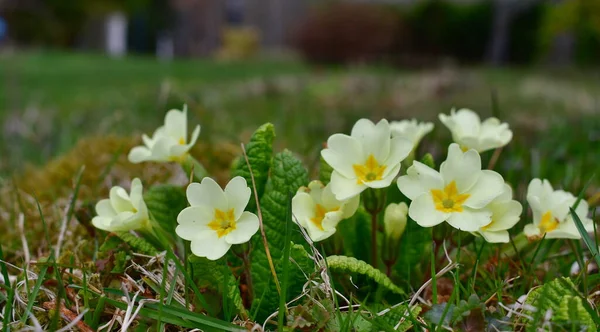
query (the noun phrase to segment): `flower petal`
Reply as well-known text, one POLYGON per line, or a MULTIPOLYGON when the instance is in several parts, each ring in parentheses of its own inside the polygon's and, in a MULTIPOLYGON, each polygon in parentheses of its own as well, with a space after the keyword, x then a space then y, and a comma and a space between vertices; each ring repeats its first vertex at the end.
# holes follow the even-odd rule
POLYGON ((230 248, 231 244, 227 243, 224 238, 219 238, 216 232, 212 231, 206 231, 202 233, 192 241, 190 247, 193 254, 200 257, 205 257, 210 260, 216 260, 224 256, 230 248))
POLYGON ((450 215, 449 213, 445 213, 440 211, 436 209, 434 203, 433 198, 430 194, 426 193, 419 196, 410 203, 409 210, 409 216, 422 227, 431 227, 439 224, 446 220, 450 215))
POLYGON ((321 151, 321 154, 323 158, 332 168, 348 178, 356 178, 356 176, 352 166, 355 164, 362 164, 366 158, 363 151, 363 148, 358 140, 349 136, 341 134, 334 134, 327 140, 327 148, 321 151))
POLYGON ((476 209, 480 209, 484 207, 494 199, 502 194, 505 188, 504 185, 504 180, 501 175, 493 171, 487 170, 482 170, 475 183, 466 193, 470 195, 463 205, 476 209))
POLYGON ((119 186, 115 186, 110 189, 109 195, 110 201, 114 210, 118 213, 125 211, 133 211, 133 206, 127 193, 126 190, 119 186))
POLYGON ((239 244, 244 243, 249 241, 254 234, 258 231, 259 227, 259 221, 258 217, 254 214, 250 212, 245 211, 236 222, 236 229, 231 232, 225 236, 225 241, 230 244, 239 244))
POLYGON ((355 196, 349 199, 344 203, 342 207, 342 211, 343 215, 342 214, 342 219, 346 219, 352 217, 356 212, 360 203, 360 195, 355 196))
POLYGON ((207 225, 214 219, 214 209, 207 206, 192 206, 184 209, 178 214, 177 219, 178 224, 183 225, 192 225, 198 228, 198 231, 203 231, 209 229, 207 225))
POLYGON ((315 216, 315 204, 310 194, 303 192, 298 192, 292 199, 292 212, 294 217, 294 221, 297 221, 298 224, 304 227, 307 227, 307 220, 309 220, 315 216))
POLYGON ((407 175, 398 178, 397 184, 401 192, 407 197, 412 200, 424 193, 429 193, 433 189, 439 189, 444 187, 444 183, 440 173, 429 167, 417 161, 414 161, 412 166, 407 169, 407 175))
POLYGON ((490 204, 488 208, 492 213, 492 223, 485 226, 485 230, 493 232, 496 231, 507 230, 511 228, 520 220, 520 216, 523 209, 521 203, 512 199, 511 201, 494 203, 490 204))
POLYGON ((143 146, 138 146, 136 147, 135 147, 130 151, 128 155, 128 159, 130 162, 135 164, 151 160, 151 151, 147 148, 143 146))
POLYGON ((187 108, 185 105, 183 111, 175 109, 170 110, 166 113, 164 122, 165 124, 165 133, 176 140, 183 139, 184 143, 187 139, 187 108))
POLYGON ((332 191, 336 197, 337 200, 342 201, 358 195, 368 187, 366 185, 357 183, 356 179, 349 179, 344 177, 339 173, 337 171, 333 171, 331 175, 331 181, 332 191))
POLYGON ((455 181, 459 193, 463 193, 471 188, 477 180, 477 177, 481 168, 481 160, 479 154, 474 150, 462 151, 458 144, 453 143, 449 147, 447 159, 440 165, 440 173, 446 185, 450 184, 453 181, 455 181))
POLYGON ((95 207, 96 213, 98 216, 105 217, 113 217, 117 215, 117 213, 112 206, 112 205, 109 199, 102 199, 97 203, 95 207))
POLYGON ((509 235, 508 231, 504 230, 505 231, 482 231, 478 232, 487 242, 492 243, 508 243, 510 239, 509 240, 509 235))
POLYGON ((365 159, 370 153, 378 161, 386 160, 390 153, 391 135, 389 124, 387 120, 385 119, 380 120, 376 125, 368 119, 359 119, 353 127, 351 132, 351 136, 359 141, 363 148, 365 155, 365 159))
POLYGON ((387 166, 382 176, 385 177, 398 165, 405 159, 412 150, 413 146, 412 142, 402 137, 396 137, 391 139, 390 148, 390 153, 388 157, 384 163, 387 166))
POLYGON ((229 208, 227 199, 225 194, 219 185, 210 177, 206 177, 202 179, 201 183, 192 183, 187 187, 186 193, 189 203, 193 206, 202 206, 200 205, 208 206, 214 209, 219 209, 223 211, 227 210, 229 208))
POLYGON ((371 188, 376 188, 376 189, 389 187, 396 177, 400 171, 401 167, 401 164, 398 164, 388 172, 388 174, 383 177, 384 178, 380 180, 370 181, 365 183, 365 185, 371 188))
POLYGON ((113 218, 111 217, 100 216, 96 216, 92 218, 92 222, 93 226, 97 228, 108 232, 112 231, 110 226, 111 226, 113 218))
POLYGON ((489 224, 492 220, 491 219, 492 212, 485 210, 475 210, 467 208, 463 208, 463 212, 455 212, 450 215, 446 221, 453 227, 460 230, 470 232, 477 231, 482 227, 489 224))
POLYGON ((541 236, 541 233, 539 228, 536 224, 533 223, 525 225, 523 232, 528 238, 537 237, 541 236))
POLYGON ((226 197, 227 197, 229 209, 234 208, 234 215, 236 220, 241 216, 249 201, 251 194, 251 190, 248 186, 247 182, 244 178, 240 176, 236 176, 228 183, 224 191, 226 197))

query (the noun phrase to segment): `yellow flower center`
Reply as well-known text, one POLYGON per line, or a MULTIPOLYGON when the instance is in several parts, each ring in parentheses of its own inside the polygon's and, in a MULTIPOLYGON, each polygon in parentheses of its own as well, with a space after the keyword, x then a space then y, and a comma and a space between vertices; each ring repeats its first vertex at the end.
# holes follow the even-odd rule
POLYGON ((443 190, 436 189, 432 189, 431 191, 436 209, 443 212, 447 213, 456 212, 462 212, 463 208, 462 206, 466 200, 470 197, 470 194, 460 194, 458 193, 455 181, 450 182, 443 190))
POLYGON ((463 152, 467 152, 469 149, 470 148, 464 145, 461 145, 460 147, 463 152))
POLYGON ((555 230, 558 226, 559 222, 557 218, 553 218, 551 211, 547 211, 542 217, 540 222, 539 227, 542 232, 542 234, 548 232, 555 230))
POLYGON ((338 211, 340 207, 337 207, 329 211, 319 204, 316 204, 316 208, 315 217, 314 217, 310 219, 321 231, 325 231, 322 225, 323 220, 327 212, 338 211))
POLYGON ((225 235, 236 229, 236 226, 234 214, 234 209, 232 208, 226 212, 215 208, 214 218, 207 226, 217 232, 218 237, 220 238, 225 235))
POLYGON ((384 171, 385 171, 386 167, 385 165, 380 165, 371 153, 368 158, 364 164, 355 164, 352 166, 356 176, 357 176, 357 183, 362 184, 366 182, 369 182, 378 180, 382 180, 384 171))
POLYGON ((181 137, 178 142, 179 145, 185 145, 186 143, 186 141, 184 137, 181 137))

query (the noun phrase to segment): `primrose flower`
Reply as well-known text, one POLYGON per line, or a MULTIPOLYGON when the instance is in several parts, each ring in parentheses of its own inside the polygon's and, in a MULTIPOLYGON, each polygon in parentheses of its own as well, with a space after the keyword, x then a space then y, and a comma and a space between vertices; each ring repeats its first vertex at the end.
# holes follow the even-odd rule
POLYGON ((184 159, 190 149, 197 141, 200 131, 200 126, 197 125, 192 134, 190 141, 188 143, 187 128, 187 105, 181 111, 174 109, 167 112, 165 116, 164 125, 160 127, 156 130, 151 138, 144 134, 142 136, 144 146, 133 147, 128 156, 129 161, 133 163, 138 163, 146 161, 163 162, 175 161, 180 162, 184 159))
MULTIPOLYGON (((560 238, 579 239, 581 236, 570 213, 569 208, 572 207, 577 199, 573 194, 560 190, 554 190, 548 180, 533 179, 528 186, 527 196, 527 200, 533 212, 533 223, 525 226, 524 231, 525 235, 529 238, 542 238, 546 233, 546 238, 560 238)), ((585 200, 581 200, 575 211, 587 231, 593 231, 593 220, 587 217, 588 211, 588 204, 585 200)))
POLYGON ((408 207, 406 203, 402 202, 398 204, 394 203, 389 204, 386 208, 384 212, 384 228, 385 232, 391 239, 398 240, 402 235, 407 225, 407 221, 408 207))
POLYGON ((501 195, 497 197, 484 208, 492 213, 492 214, 490 223, 480 228, 475 234, 483 237, 487 242, 496 243, 509 243, 509 235, 508 230, 514 226, 519 220, 523 209, 521 204, 517 201, 512 199, 512 189, 508 184, 504 184, 504 189, 501 195))
POLYGON ((507 123, 501 123, 499 119, 493 117, 489 118, 482 122, 476 113, 468 109, 461 109, 456 112, 453 108, 450 115, 439 114, 440 121, 451 131, 454 142, 460 144, 463 150, 474 149, 480 153, 489 150, 502 147, 508 144, 512 138, 512 132, 509 128, 507 123))
POLYGON ((136 177, 131 183, 131 191, 129 195, 126 190, 118 186, 112 187, 109 194, 109 199, 100 200, 96 205, 95 209, 97 214, 92 220, 92 224, 97 228, 111 232, 124 232, 132 230, 138 230, 150 228, 150 224, 148 210, 142 196, 143 188, 141 181, 136 177))
POLYGON ((388 122, 384 119, 375 124, 368 119, 360 119, 353 127, 350 136, 343 134, 335 134, 329 137, 327 144, 327 148, 321 151, 322 158, 333 168, 331 179, 332 191, 338 200, 342 201, 352 197, 358 195, 367 188, 384 188, 389 186, 400 170, 400 164, 412 150, 413 144, 403 137, 391 137, 390 127, 388 122))
POLYGON ((462 151, 458 144, 451 144, 449 148, 448 157, 441 165, 439 173, 433 169, 417 161, 407 170, 407 175, 400 177, 397 182, 400 191, 412 201, 409 207, 409 216, 423 227, 432 227, 445 221, 455 228, 465 231, 475 231, 491 222, 492 212, 482 209, 503 192, 504 180, 500 174, 489 170, 481 170, 481 160, 479 154, 474 150, 462 151))
POLYGON ((424 136, 433 130, 435 124, 428 122, 419 122, 415 119, 411 119, 411 120, 393 121, 390 124, 391 133, 392 137, 402 137, 407 139, 413 143, 413 149, 417 149, 416 148, 424 136))
POLYGON ((177 220, 176 234, 183 239, 191 241, 191 250, 194 255, 212 260, 216 260, 224 256, 233 244, 239 244, 247 242, 259 230, 259 220, 255 214, 245 211, 251 195, 251 191, 244 178, 237 176, 228 183, 224 191, 214 180, 208 177, 203 178, 202 183, 193 183, 189 185, 186 192, 187 198, 191 206, 186 208, 179 213, 177 220))
POLYGON ((356 196, 344 201, 338 201, 331 191, 331 184, 325 186, 319 181, 313 181, 309 183, 308 188, 304 187, 300 188, 292 200, 292 211, 296 222, 302 227, 306 229, 311 239, 315 242, 323 240, 329 237, 335 233, 337 224, 344 219, 351 217, 356 212, 360 200, 360 196, 356 196))

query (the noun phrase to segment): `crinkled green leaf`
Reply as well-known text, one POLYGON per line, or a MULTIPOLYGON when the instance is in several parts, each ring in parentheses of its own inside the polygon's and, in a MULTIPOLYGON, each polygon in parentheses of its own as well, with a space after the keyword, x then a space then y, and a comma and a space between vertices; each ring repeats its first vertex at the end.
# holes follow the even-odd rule
MULTIPOLYGON (((269 180, 260 201, 265 233, 274 265, 281 273, 281 260, 285 243, 285 225, 289 193, 295 194, 300 186, 307 186, 308 180, 307 171, 300 161, 289 150, 285 150, 274 157, 269 180)), ((253 305, 254 309, 260 304, 257 319, 264 319, 278 308, 278 295, 261 236, 253 236, 252 246, 251 265, 254 298, 253 305)), ((298 293, 298 286, 303 284, 306 280, 303 276, 299 277, 297 266, 292 263, 289 278, 287 298, 295 297, 298 293)), ((293 229, 291 239, 295 243, 301 243, 305 242, 298 229, 293 229)), ((303 258, 299 256, 298 248, 293 247, 290 257, 295 260, 303 258)), ((311 270, 306 273, 314 272, 311 270)))
POLYGON ((225 294, 227 298, 234 306, 238 313, 243 313, 246 317, 246 308, 244 307, 238 283, 233 280, 231 273, 226 276, 224 271, 229 271, 229 269, 224 268, 225 261, 221 259, 221 260, 212 261, 202 257, 191 255, 188 259, 190 264, 191 274, 193 279, 199 288, 210 289, 217 291, 220 294, 225 294), (226 277, 229 278, 226 283, 226 277))
MULTIPOLYGON (((245 147, 249 162, 252 168, 252 173, 254 177, 257 192, 260 199, 264 192, 271 165, 273 154, 273 144, 275 133, 274 126, 270 123, 266 123, 257 129, 252 136, 249 142, 245 147)), ((249 185, 253 185, 250 172, 243 154, 235 160, 232 166, 232 176, 240 176, 244 177, 249 185)), ((253 211, 256 207, 254 195, 254 191, 252 191, 252 195, 248 205, 247 210, 253 211)))
POLYGON ((575 286, 570 278, 561 277, 553 280, 534 290, 530 293, 526 302, 537 309, 534 313, 528 312, 534 319, 528 323, 528 330, 532 331, 536 331, 538 324, 549 310, 553 312, 551 320, 553 324, 564 326, 568 326, 570 330, 580 331, 583 327, 588 331, 597 331, 593 319, 585 307, 576 291, 575 286))
POLYGON ((159 185, 151 188, 144 194, 144 200, 152 216, 157 223, 171 235, 175 234, 175 229, 177 225, 177 216, 188 204, 184 188, 172 185, 159 185))
POLYGON ((127 232, 118 232, 117 235, 123 242, 127 243, 133 252, 148 255, 156 255, 158 252, 155 247, 143 238, 139 237, 127 232))
POLYGON ((406 294, 403 290, 394 284, 384 273, 365 262, 352 257, 334 255, 334 256, 327 256, 327 262, 330 269, 335 272, 347 274, 359 274, 367 277, 386 289, 397 294, 406 294))
POLYGON ((123 251, 119 251, 114 254, 114 257, 113 268, 110 273, 115 273, 119 274, 124 272, 125 270, 128 259, 127 252, 123 251))

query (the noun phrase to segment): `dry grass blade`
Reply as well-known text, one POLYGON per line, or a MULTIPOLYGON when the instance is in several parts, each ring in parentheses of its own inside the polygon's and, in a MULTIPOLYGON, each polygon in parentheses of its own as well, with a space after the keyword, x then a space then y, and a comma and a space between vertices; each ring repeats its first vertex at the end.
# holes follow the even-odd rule
POLYGON ((267 239, 265 234, 263 220, 260 206, 254 177, 252 169, 246 152, 244 144, 242 142, 241 146, 244 157, 250 173, 254 195, 257 207, 257 212, 258 216, 261 235, 265 249, 265 250, 271 271, 274 278, 274 281, 278 291, 278 294, 281 295, 281 287, 278 280, 276 272, 270 252, 267 239))
MULTIPOLYGON (((80 331, 87 332, 92 332, 95 331, 80 319, 84 316, 82 314, 78 315, 67 308, 61 302, 59 309, 61 317, 70 323, 74 323, 80 331)), ((54 301, 43 302, 43 307, 48 310, 56 310, 56 302, 54 301)))

